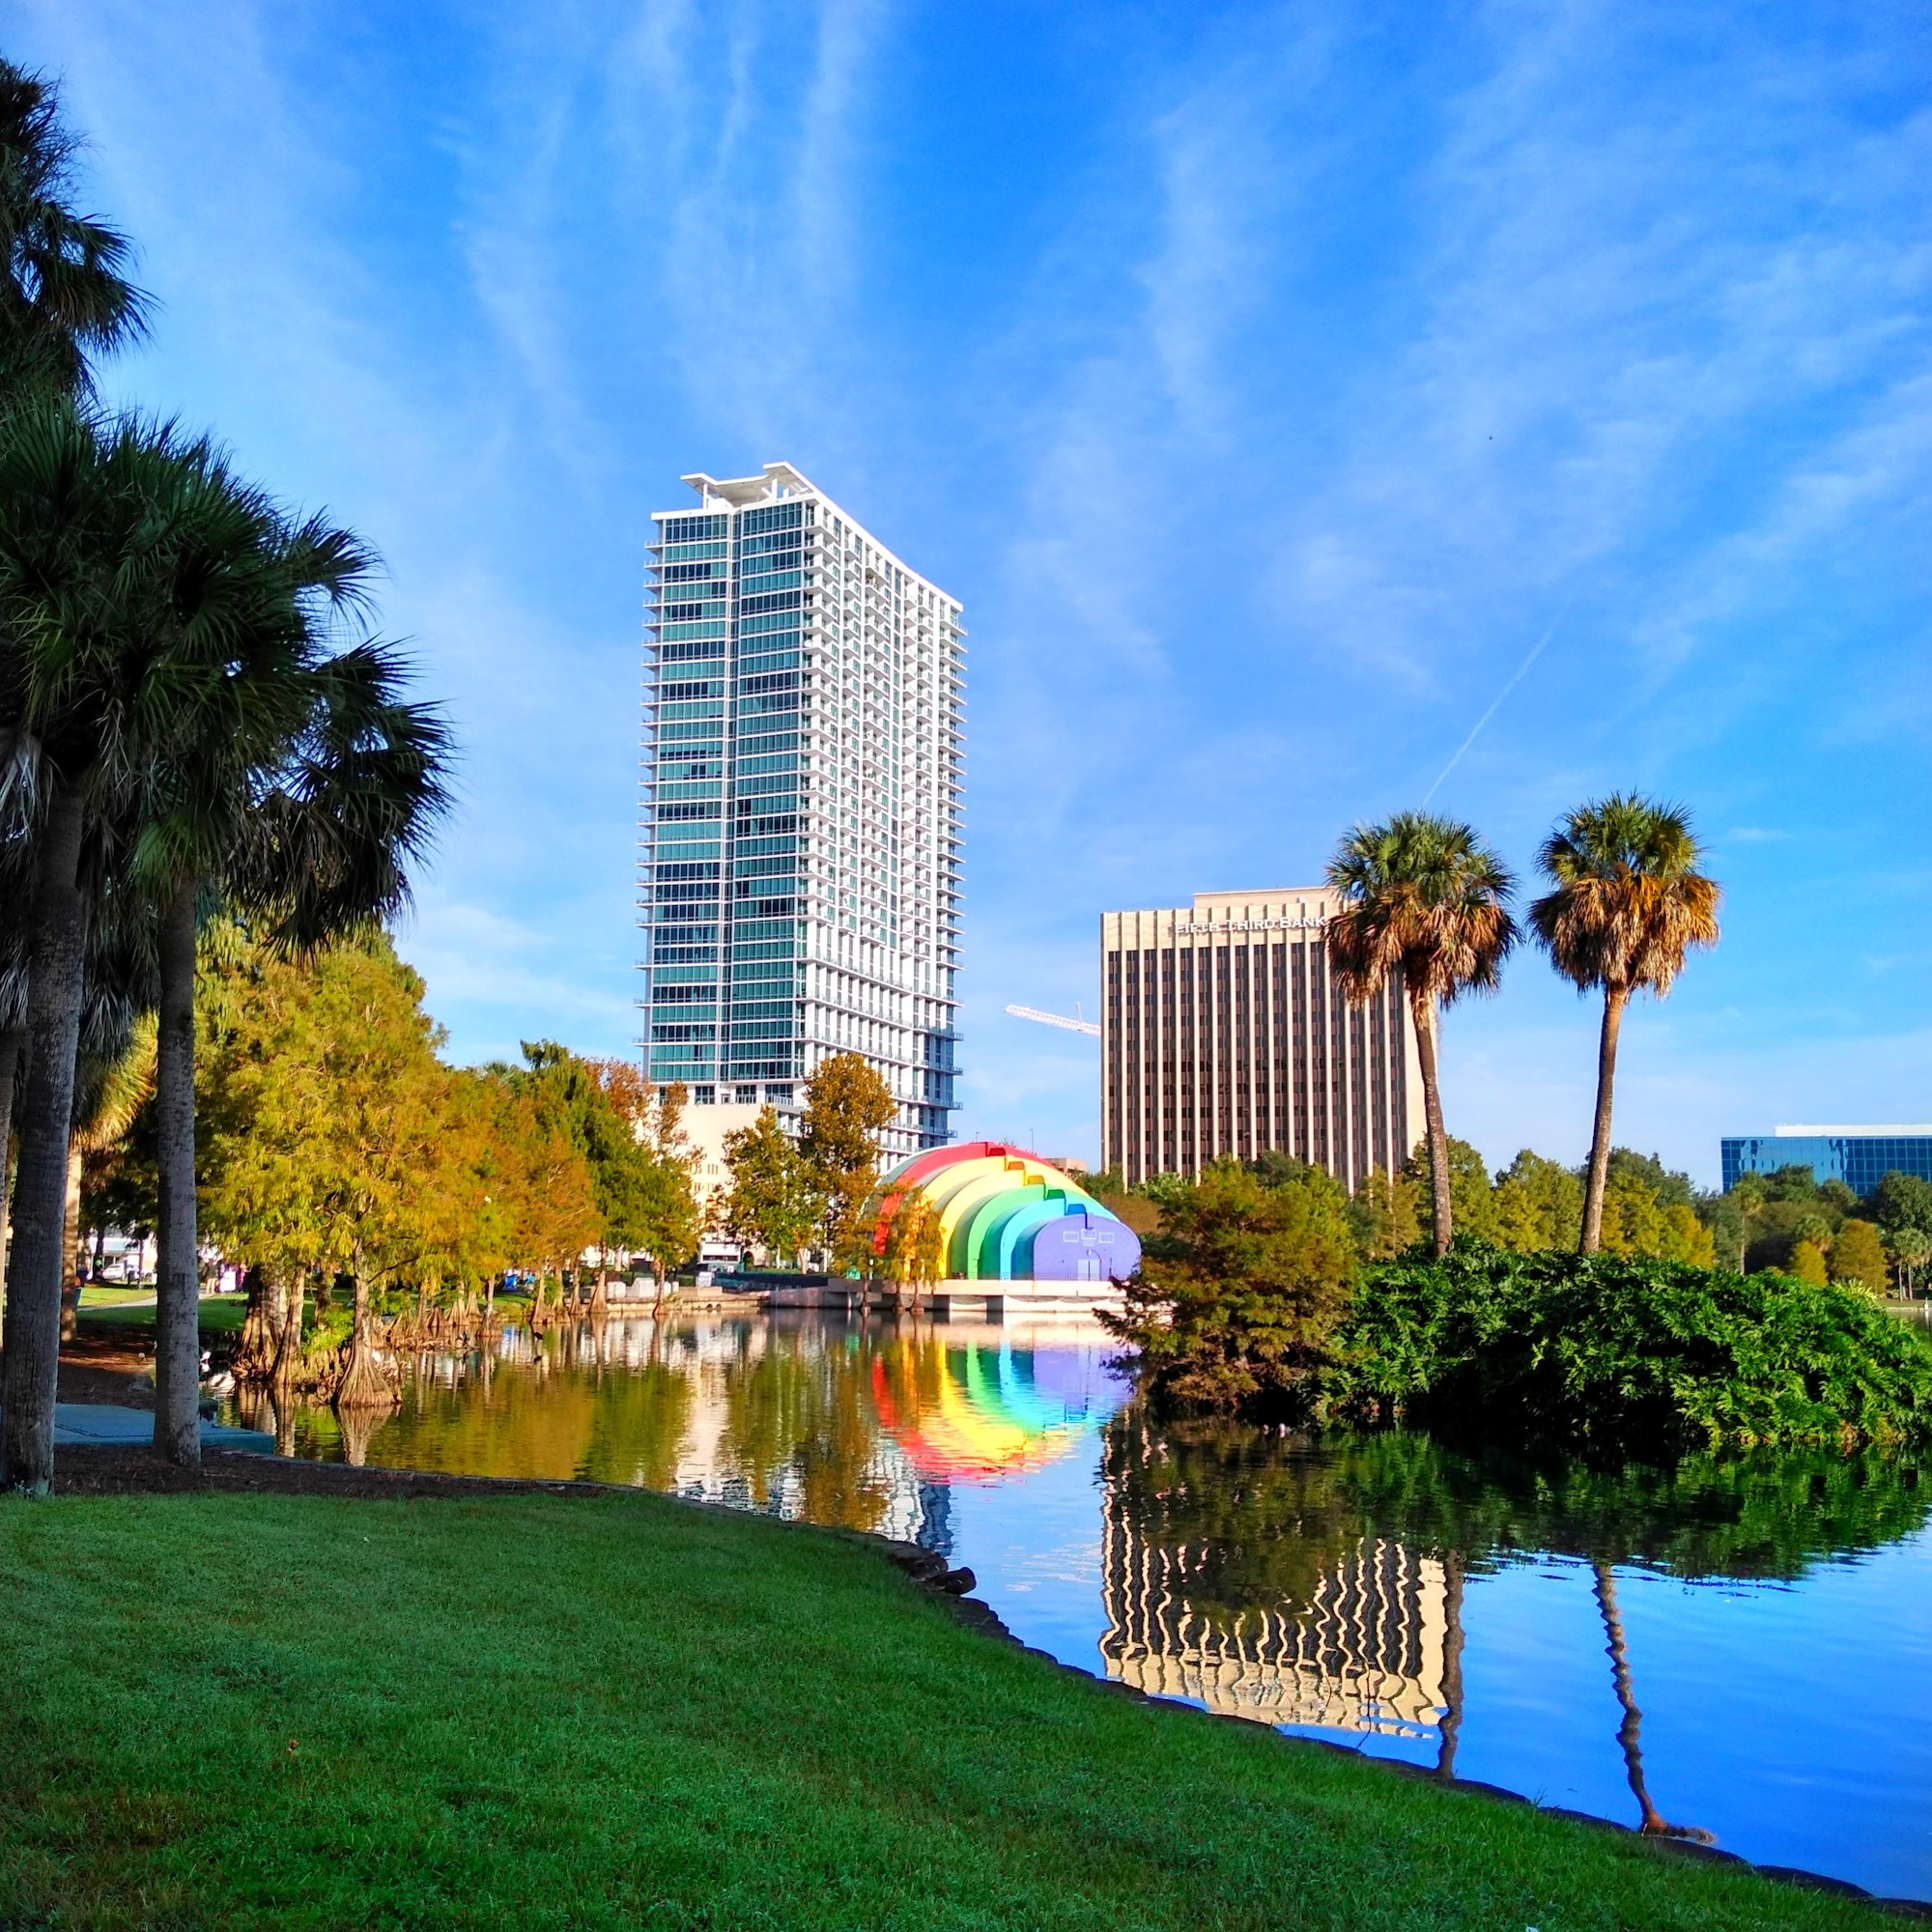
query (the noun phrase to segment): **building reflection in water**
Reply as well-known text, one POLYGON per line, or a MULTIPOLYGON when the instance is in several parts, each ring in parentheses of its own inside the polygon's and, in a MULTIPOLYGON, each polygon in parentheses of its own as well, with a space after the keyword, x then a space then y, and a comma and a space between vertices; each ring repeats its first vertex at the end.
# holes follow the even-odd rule
POLYGON ((1451 1628, 1449 1576, 1442 1562, 1389 1541, 1366 1537, 1333 1555, 1301 1601, 1255 1602, 1232 1609, 1218 1602, 1196 1603, 1189 1583, 1212 1564, 1214 1551, 1152 1542, 1124 1507, 1122 1491, 1111 1487, 1103 1521, 1103 1586, 1107 1628, 1100 1644, 1109 1674, 1150 1694, 1196 1699, 1211 1711, 1262 1722, 1438 1740, 1445 1713, 1451 1628))
POLYGON ((1461 1695, 1463 1562, 1434 1540, 1403 1538, 1364 1507, 1331 1456, 1263 1431, 1206 1423, 1157 1423, 1136 1406, 1115 1417, 1105 1433, 1102 1551, 1106 1630, 1100 1645, 1108 1673, 1151 1694, 1194 1699, 1215 1712, 1263 1722, 1435 1742, 1444 1770, 1452 1764, 1461 1695))
POLYGON ((800 1318, 618 1319, 535 1336, 509 1328, 487 1352, 427 1352, 401 1360, 402 1401, 397 1410, 342 1418, 317 1405, 279 1414, 265 1391, 242 1392, 234 1419, 275 1433, 281 1452, 470 1474, 584 1480, 639 1486, 815 1522, 865 1529, 952 1553, 952 1487, 1022 1477, 1057 1460, 1107 1419, 1122 1392, 1103 1367, 1110 1346, 1091 1323, 833 1322, 800 1318))

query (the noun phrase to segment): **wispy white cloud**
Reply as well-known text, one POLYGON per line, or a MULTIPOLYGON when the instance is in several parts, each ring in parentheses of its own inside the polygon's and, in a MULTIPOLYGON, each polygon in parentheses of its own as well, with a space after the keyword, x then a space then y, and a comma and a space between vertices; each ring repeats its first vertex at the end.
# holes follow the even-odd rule
MULTIPOLYGON (((1816 1078, 1826 1113, 1891 1106, 1881 1039, 1915 1065, 1900 973, 1932 882, 1894 867, 1852 921, 1817 913, 1878 865, 1932 709, 1921 533, 1931 496, 1932 113, 1900 83, 1900 16, 1871 10, 1821 36, 1777 12, 1520 0, 1401 24, 1337 7, 988 15, 968 58, 940 16, 871 0, 584 0, 552 11, 432 6, 347 38, 263 3, 73 9, 29 0, 25 50, 67 70, 107 207, 142 237, 165 308, 155 353, 128 365, 128 390, 222 425, 250 468, 369 529, 393 560, 389 608, 465 731, 465 802, 408 938, 468 1050, 499 1051, 553 1008, 608 1050, 628 1038, 635 692, 642 523, 683 470, 790 457, 965 597, 973 634, 967 1049, 971 1120, 1068 1144, 1094 1126, 1086 1064, 1005 1020, 1001 1006, 1093 998, 1094 912, 1313 868, 1341 825, 1421 794, 1567 602, 1573 612, 1440 786, 1438 800, 1522 847, 1558 808, 1611 781, 1676 792, 1720 826, 1731 937, 1632 1061, 1632 1134, 1692 1134, 1816 1078), (899 191, 930 128, 998 127, 1013 155, 952 149, 998 210, 962 274, 953 237, 899 191), (1038 147, 988 110, 1064 61, 1038 147)), ((1496 1147, 1575 1141, 1591 1019, 1513 985, 1508 998, 1458 1024, 1460 1106, 1496 1147)))

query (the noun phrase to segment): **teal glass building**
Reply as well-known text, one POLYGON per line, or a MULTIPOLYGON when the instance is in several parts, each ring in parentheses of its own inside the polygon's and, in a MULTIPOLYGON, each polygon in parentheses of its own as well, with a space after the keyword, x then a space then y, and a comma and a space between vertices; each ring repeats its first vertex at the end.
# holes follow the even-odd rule
POLYGON ((959 605, 891 554, 788 464, 746 479, 687 476, 700 508, 655 513, 647 593, 639 913, 646 939, 647 1070, 654 1083, 685 1082, 695 1106, 763 1104, 794 1120, 805 1081, 824 1057, 856 1050, 880 1069, 901 1109, 883 1145, 895 1156, 946 1143, 954 1096, 963 784, 964 635, 959 605))
POLYGON ((1809 1165, 1818 1183, 1836 1178, 1861 1196, 1869 1194, 1886 1172, 1898 1171, 1932 1180, 1932 1125, 1812 1126, 1777 1126, 1771 1135, 1727 1137, 1720 1142, 1722 1183, 1727 1192, 1744 1174, 1767 1175, 1788 1165, 1809 1165))

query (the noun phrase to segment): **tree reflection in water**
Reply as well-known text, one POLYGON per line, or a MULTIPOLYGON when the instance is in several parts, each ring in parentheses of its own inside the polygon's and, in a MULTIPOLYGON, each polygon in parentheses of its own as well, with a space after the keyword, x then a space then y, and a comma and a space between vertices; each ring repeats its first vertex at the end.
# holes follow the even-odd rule
POLYGON ((1672 1825, 1662 1818, 1650 1798, 1643 1770, 1640 1742, 1641 1711, 1634 1702, 1625 1635, 1616 1598, 1613 1574, 1607 1563, 1594 1563, 1595 1594, 1605 1625, 1607 1651, 1612 1662, 1613 1685, 1623 1715, 1618 1734, 1631 1789, 1638 1804, 1641 1833, 1714 1844, 1716 1834, 1700 1827, 1672 1825))
POLYGON ((1413 1432, 1294 1437, 1245 1426, 1156 1420, 1105 1377, 1106 1341, 1082 1331, 1043 1337, 1037 1350, 1011 1329, 907 1321, 855 1324, 736 1318, 624 1321, 505 1337, 499 1351, 406 1359, 400 1408, 360 1420, 247 1393, 238 1420, 273 1431, 282 1451, 484 1475, 586 1478, 664 1489, 945 1546, 954 1489, 1015 1483, 1009 1509, 1033 1507, 1022 1479, 1101 1431, 1100 1550, 1106 1668, 1124 1680, 1264 1721, 1382 1735, 1433 1751, 1438 1776, 1454 1776, 1467 1748, 1463 1642, 1466 1582, 1510 1563, 1567 1557, 1592 1566, 1621 1717, 1617 1737, 1644 1829, 1670 1833, 1646 1785, 1634 1661, 1617 1599, 1617 1569, 1689 1579, 1795 1579, 1814 1563, 1888 1544, 1921 1527, 1929 1511, 1916 1459, 1878 1452, 1772 1451, 1605 1467, 1567 1457, 1464 1451, 1413 1432))
POLYGON ((1109 1629, 1101 1646, 1111 1670, 1132 1683, 1263 1720, 1435 1740, 1437 1775, 1452 1776, 1463 1725, 1463 1622, 1464 1577, 1555 1554, 1592 1565, 1622 1720, 1617 1735, 1644 1831, 1708 1840, 1701 1828, 1669 1825, 1647 1793, 1629 1650, 1615 1590, 1613 1565, 1660 1571, 1688 1580, 1796 1578, 1814 1563, 1889 1543, 1921 1527, 1929 1510, 1916 1459, 1878 1452, 1783 1451, 1687 1458, 1668 1467, 1591 1466, 1569 1458, 1458 1452, 1424 1435, 1401 1432, 1294 1438, 1241 1426, 1156 1420, 1132 1406, 1106 1428, 1104 1569, 1109 1629))

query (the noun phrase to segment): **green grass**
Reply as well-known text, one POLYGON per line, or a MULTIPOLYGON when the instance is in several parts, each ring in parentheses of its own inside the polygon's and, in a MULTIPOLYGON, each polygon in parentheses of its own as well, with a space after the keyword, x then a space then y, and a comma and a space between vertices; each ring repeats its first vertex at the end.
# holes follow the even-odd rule
MULTIPOLYGON (((149 1290, 147 1306, 129 1307, 117 1304, 90 1305, 85 1291, 77 1318, 93 1332, 118 1327, 153 1331, 156 1312, 149 1290)), ((203 1334, 224 1334, 240 1332, 246 1313, 246 1295, 235 1294, 217 1296, 205 1293, 200 1299, 198 1324, 203 1334)))
POLYGON ((82 1286, 80 1307, 84 1311, 114 1307, 132 1300, 152 1299, 156 1292, 153 1286, 114 1285, 90 1282, 82 1286))
POLYGON ((696 1513, 651 1495, 379 1501, 234 1494, 0 1502, 0 1925, 27 1925, 1192 1928, 1838 1927, 1879 1923, 1863 1907, 1704 1865, 1523 1808, 1425 1786, 1255 1728, 1122 1699, 962 1627, 870 1550, 833 1536, 696 1513))

